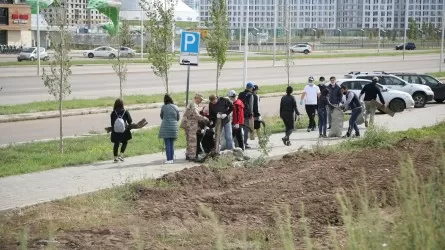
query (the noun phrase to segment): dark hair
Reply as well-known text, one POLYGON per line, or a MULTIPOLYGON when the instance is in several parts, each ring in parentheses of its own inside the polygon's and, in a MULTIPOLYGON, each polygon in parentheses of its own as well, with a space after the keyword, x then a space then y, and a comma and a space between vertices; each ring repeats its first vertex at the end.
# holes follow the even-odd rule
POLYGON ((336 77, 335 76, 331 76, 330 79, 331 80, 336 79, 336 77))
POLYGON ((348 90, 348 87, 346 85, 342 85, 341 88, 343 90, 348 90))
POLYGON ((124 104, 122 100, 120 99, 116 99, 116 100, 114 104, 113 110, 116 111, 120 111, 124 109, 124 104))
POLYGON ((293 91, 293 90, 292 86, 288 86, 286 89, 286 93, 287 95, 291 95, 293 91))
POLYGON ((322 75, 319 79, 319 81, 325 81, 325 79, 322 75))
POLYGON ((169 94, 165 94, 164 99, 164 103, 165 105, 170 104, 174 104, 173 100, 169 94))
POLYGON ((216 95, 210 95, 209 97, 209 101, 213 102, 214 101, 217 99, 216 95))
POLYGON ((322 92, 321 90, 321 95, 323 96, 327 96, 329 94, 329 90, 327 88, 323 88, 322 92))

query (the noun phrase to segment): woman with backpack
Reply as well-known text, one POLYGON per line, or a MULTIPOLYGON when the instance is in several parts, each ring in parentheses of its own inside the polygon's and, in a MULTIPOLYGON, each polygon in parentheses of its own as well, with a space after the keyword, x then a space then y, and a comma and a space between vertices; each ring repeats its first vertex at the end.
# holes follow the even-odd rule
POLYGON ((162 106, 160 116, 162 120, 158 137, 164 139, 165 146, 166 152, 167 160, 164 164, 172 164, 174 157, 174 142, 178 137, 178 122, 180 118, 179 111, 178 107, 174 103, 171 97, 167 94, 165 94, 164 99, 164 105, 162 106))
POLYGON ((111 133, 111 140, 114 144, 113 150, 114 160, 115 164, 119 161, 124 161, 123 155, 126 149, 128 141, 132 139, 132 135, 130 131, 130 126, 132 123, 132 119, 130 113, 124 109, 124 104, 121 99, 117 99, 114 104, 113 112, 110 115, 112 132, 111 133), (118 156, 119 147, 121 143, 120 153, 118 156))

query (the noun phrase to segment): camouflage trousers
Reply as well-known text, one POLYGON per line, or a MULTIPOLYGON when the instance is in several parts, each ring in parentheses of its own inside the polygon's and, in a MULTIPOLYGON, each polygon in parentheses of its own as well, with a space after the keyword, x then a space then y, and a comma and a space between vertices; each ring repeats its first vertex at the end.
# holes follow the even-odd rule
POLYGON ((185 130, 187 147, 186 148, 186 157, 190 158, 191 159, 195 159, 197 150, 197 136, 196 131, 189 130, 185 130))

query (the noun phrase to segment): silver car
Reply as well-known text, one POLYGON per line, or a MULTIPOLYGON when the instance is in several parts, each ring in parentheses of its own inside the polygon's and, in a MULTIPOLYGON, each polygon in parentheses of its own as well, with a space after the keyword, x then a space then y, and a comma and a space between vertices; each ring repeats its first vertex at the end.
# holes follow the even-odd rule
POLYGON ((120 47, 119 49, 119 53, 120 57, 126 57, 131 58, 135 56, 136 54, 136 52, 132 49, 128 47, 120 47))
MULTIPOLYGON (((37 60, 38 56, 37 55, 37 47, 31 47, 27 48, 23 48, 19 55, 18 54, 17 59, 19 62, 28 60, 33 61, 37 60)), ((46 61, 50 60, 49 59, 48 53, 47 53, 45 48, 40 48, 40 59, 46 61)))

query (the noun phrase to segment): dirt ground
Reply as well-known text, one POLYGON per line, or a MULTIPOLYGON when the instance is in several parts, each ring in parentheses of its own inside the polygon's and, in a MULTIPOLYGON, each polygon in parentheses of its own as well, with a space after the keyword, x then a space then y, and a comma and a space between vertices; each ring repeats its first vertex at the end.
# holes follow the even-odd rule
MULTIPOLYGON (((280 160, 270 162, 266 168, 234 168, 217 170, 202 166, 198 166, 165 176, 161 179, 169 183, 167 188, 140 188, 133 199, 134 207, 127 213, 122 215, 127 223, 112 224, 104 227, 70 230, 58 230, 55 235, 56 249, 134 249, 139 246, 143 249, 212 249, 215 242, 215 225, 200 211, 200 204, 210 208, 219 218, 221 227, 224 231, 224 241, 228 249, 281 249, 282 245, 277 226, 277 209, 281 209, 285 204, 289 205, 295 245, 299 248, 304 248, 301 222, 307 221, 311 236, 319 248, 325 248, 329 243, 329 228, 335 230, 340 236, 343 232, 341 216, 335 194, 342 190, 349 192, 355 189, 356 185, 361 186, 365 177, 368 189, 387 196, 387 204, 391 206, 391 189, 395 179, 400 171, 399 161, 408 154, 412 156, 416 168, 419 174, 427 176, 432 162, 434 150, 426 150, 434 147, 434 142, 404 140, 391 148, 366 150, 339 154, 327 153, 299 153, 287 155, 280 160), (305 221, 301 216, 301 209, 304 202, 305 221)), ((40 249, 46 243, 34 238, 30 240, 29 248, 40 249)), ((6 249, 15 249, 17 243, 8 241, 6 249)))

